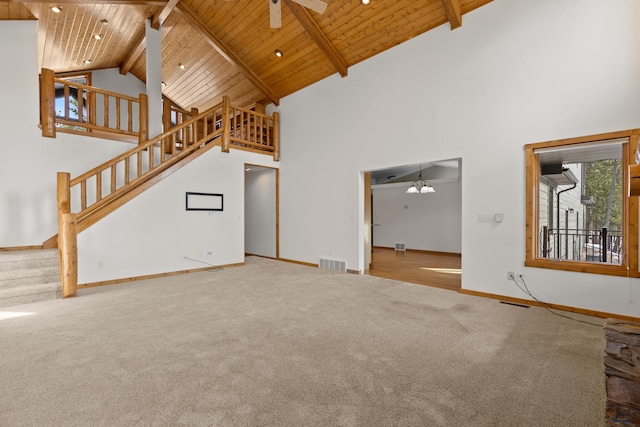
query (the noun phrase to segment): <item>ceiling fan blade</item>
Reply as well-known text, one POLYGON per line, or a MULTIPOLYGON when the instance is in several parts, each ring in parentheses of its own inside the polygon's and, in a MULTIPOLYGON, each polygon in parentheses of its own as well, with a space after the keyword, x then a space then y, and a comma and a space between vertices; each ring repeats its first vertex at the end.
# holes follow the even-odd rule
POLYGON ((269 4, 270 16, 270 28, 281 28, 281 0, 268 0, 269 4))
POLYGON ((321 0, 291 0, 299 4, 320 14, 324 13, 327 7, 327 3, 321 0))

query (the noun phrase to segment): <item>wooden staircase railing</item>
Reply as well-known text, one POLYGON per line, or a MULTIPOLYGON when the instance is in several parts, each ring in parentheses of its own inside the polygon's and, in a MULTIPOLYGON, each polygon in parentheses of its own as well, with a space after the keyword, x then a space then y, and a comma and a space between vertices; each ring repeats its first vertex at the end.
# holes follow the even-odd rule
POLYGON ((158 182, 215 146, 220 144, 222 152, 229 152, 230 147, 272 155, 275 161, 279 160, 279 115, 270 116, 246 109, 231 106, 229 99, 226 95, 221 103, 85 173, 73 179, 65 172, 59 172, 57 195, 59 225, 58 234, 44 242, 43 247, 59 247, 61 262, 61 280, 65 296, 75 296, 78 272, 69 270, 77 267, 76 235, 84 230, 158 182))
POLYGON ((141 143, 148 139, 148 100, 146 94, 141 94, 137 98, 105 90, 75 82, 62 78, 57 78, 52 70, 42 68, 41 73, 41 88, 40 95, 42 135, 46 137, 56 137, 56 131, 68 133, 74 133, 111 139, 119 139, 141 143), (63 102, 56 110, 56 98, 63 102), (56 97, 56 93, 63 95, 56 97))

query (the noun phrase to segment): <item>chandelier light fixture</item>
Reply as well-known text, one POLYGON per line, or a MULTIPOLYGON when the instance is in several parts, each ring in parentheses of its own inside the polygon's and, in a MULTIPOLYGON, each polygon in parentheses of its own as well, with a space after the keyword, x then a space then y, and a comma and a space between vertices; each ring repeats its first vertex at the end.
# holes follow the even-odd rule
POLYGON ((436 190, 427 182, 422 179, 421 170, 421 165, 420 168, 420 172, 417 180, 407 189, 406 194, 417 194, 432 193, 436 190))

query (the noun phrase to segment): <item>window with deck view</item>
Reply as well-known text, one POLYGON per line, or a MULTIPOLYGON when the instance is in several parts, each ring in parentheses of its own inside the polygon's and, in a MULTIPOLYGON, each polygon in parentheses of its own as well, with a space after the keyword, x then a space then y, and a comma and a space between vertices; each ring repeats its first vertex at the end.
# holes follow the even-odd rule
POLYGON ((629 224, 637 224, 637 204, 633 202, 634 215, 629 210, 628 186, 626 182, 630 149, 630 137, 620 133, 580 138, 526 145, 527 158, 527 258, 524 265, 604 274, 627 275, 629 267, 630 246, 635 248, 636 259, 633 263, 637 272, 637 235, 629 236, 629 224))

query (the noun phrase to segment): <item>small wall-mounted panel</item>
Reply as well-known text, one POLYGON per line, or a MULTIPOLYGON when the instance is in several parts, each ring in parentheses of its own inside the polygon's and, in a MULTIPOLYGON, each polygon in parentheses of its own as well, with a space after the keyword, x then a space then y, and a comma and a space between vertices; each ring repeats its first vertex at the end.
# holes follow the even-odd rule
POLYGON ((223 194, 190 192, 186 192, 186 211, 223 211, 223 194))

